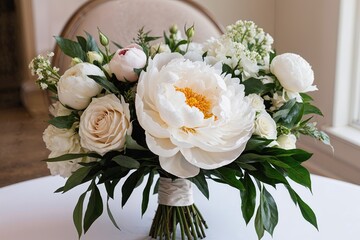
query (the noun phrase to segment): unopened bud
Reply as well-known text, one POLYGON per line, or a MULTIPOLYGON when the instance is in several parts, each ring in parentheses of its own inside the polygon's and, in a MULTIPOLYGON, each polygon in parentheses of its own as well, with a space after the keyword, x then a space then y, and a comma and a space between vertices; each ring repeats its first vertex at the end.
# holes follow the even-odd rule
POLYGON ((108 37, 106 37, 98 28, 99 36, 99 40, 102 46, 104 46, 104 47, 108 45, 109 44, 109 40, 108 37))
POLYGON ((178 28, 176 24, 175 24, 171 26, 169 30, 171 34, 176 34, 178 32, 178 28))
POLYGON ((72 58, 71 62, 71 66, 75 66, 76 64, 84 62, 79 58, 75 57, 76 58, 72 58))
POLYGON ((191 39, 194 35, 195 33, 194 26, 192 26, 186 30, 186 35, 188 39, 191 39))
POLYGON ((103 56, 102 54, 95 51, 89 51, 88 53, 87 51, 87 56, 88 60, 90 63, 94 63, 96 61, 100 64, 102 64, 103 60, 103 56))

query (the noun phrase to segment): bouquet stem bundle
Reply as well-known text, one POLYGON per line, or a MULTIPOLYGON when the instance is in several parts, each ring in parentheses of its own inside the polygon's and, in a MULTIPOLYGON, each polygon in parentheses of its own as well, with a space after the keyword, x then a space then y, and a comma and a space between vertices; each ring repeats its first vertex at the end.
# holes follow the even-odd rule
POLYGON ((159 204, 150 230, 149 234, 152 238, 162 240, 175 240, 178 226, 179 224, 180 228, 181 240, 193 240, 202 239, 206 237, 205 232, 205 228, 208 228, 206 223, 203 217, 198 209, 195 204, 188 206, 170 206, 159 204))

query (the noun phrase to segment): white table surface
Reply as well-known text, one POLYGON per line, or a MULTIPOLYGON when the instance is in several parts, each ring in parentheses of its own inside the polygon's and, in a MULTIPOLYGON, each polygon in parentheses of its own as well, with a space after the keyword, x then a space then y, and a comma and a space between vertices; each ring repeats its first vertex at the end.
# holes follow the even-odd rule
MULTIPOLYGON (((76 188, 65 194, 53 194, 54 190, 62 186, 65 180, 59 177, 51 176, 32 180, 0 188, 0 240, 77 240, 77 234, 72 222, 72 212, 79 196, 85 189, 76 188)), ((278 205, 279 215, 279 223, 272 237, 265 232, 264 240, 350 240, 360 239, 360 187, 348 183, 312 175, 313 194, 303 187, 295 187, 300 196, 311 206, 316 213, 318 220, 319 232, 303 219, 299 210, 293 203, 284 188, 280 187, 275 191, 268 188, 273 195, 278 205)), ((257 238, 252 221, 247 227, 242 219, 239 192, 227 186, 209 181, 210 193, 210 201, 200 194, 194 186, 195 202, 205 217, 209 227, 206 240, 256 240, 257 238)), ((122 231, 117 230, 109 220, 105 209, 101 218, 96 221, 87 234, 82 237, 83 240, 140 240, 149 239, 147 235, 157 204, 156 196, 151 197, 148 212, 141 218, 141 199, 143 187, 141 185, 133 194, 125 207, 121 210, 119 188, 117 196, 111 203, 113 213, 122 231)), ((101 190, 104 198, 105 198, 104 190, 101 190)))

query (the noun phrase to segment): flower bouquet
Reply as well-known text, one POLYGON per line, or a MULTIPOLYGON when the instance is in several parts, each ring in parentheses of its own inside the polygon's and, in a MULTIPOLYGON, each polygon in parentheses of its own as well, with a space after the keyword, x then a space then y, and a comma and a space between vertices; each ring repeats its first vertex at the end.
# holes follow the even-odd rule
MULTIPOLYGON (((205 238, 206 223, 192 197, 191 188, 193 184, 209 199, 209 192, 207 181, 211 180, 238 189, 240 193, 242 214, 246 224, 254 217, 255 229, 260 240, 266 231, 272 234, 278 222, 277 206, 267 188, 281 184, 285 186, 292 200, 299 208, 304 218, 317 228, 316 215, 289 184, 289 179, 311 189, 310 173, 301 164, 310 158, 311 154, 295 147, 299 135, 308 135, 330 145, 328 136, 311 121, 313 114, 322 115, 320 110, 312 104, 312 99, 306 92, 317 90, 313 84, 314 74, 309 63, 297 54, 289 53, 278 55, 272 50, 273 39, 251 21, 239 21, 228 27, 220 38, 212 38, 202 43, 191 42, 195 32, 194 26, 184 29, 185 38, 174 25, 161 37, 155 37, 141 29, 131 45, 124 47, 114 43, 118 50, 111 52, 109 38, 99 30, 99 46, 90 34, 77 37, 77 41, 56 37, 56 41, 63 53, 72 58, 71 66, 60 77, 59 70, 50 63, 53 54, 34 58, 29 67, 38 77, 37 82, 41 88, 50 91, 55 102, 50 107, 51 119, 42 136, 50 153, 47 165, 53 175, 60 175, 67 178, 66 184, 55 192, 66 192, 81 184, 88 184, 88 188, 79 198, 74 210, 73 219, 80 238, 103 212, 103 201, 98 186, 104 183, 107 194, 106 199, 114 198, 115 188, 122 178, 126 179, 121 187, 121 202, 124 207, 135 188, 145 181, 141 210, 142 215, 147 209, 151 188, 158 196, 158 206, 149 234, 154 239, 192 239, 205 238)), ((118 226, 107 204, 108 214, 114 225, 118 226)))

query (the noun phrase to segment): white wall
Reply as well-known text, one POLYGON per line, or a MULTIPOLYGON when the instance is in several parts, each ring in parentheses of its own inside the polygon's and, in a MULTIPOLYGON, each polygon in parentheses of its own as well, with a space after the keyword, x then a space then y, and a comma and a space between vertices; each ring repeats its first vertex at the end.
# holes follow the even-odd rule
POLYGON ((275 0, 211 0, 193 0, 202 5, 208 10, 225 26, 234 23, 238 20, 251 20, 255 22, 258 26, 262 28, 271 35, 274 36, 275 30, 275 0))
POLYGON ((54 47, 55 42, 53 36, 59 35, 68 18, 70 18, 73 12, 81 5, 88 0, 32 0, 33 8, 34 23, 35 35, 35 45, 37 53, 46 53, 47 51, 51 51, 54 47))

